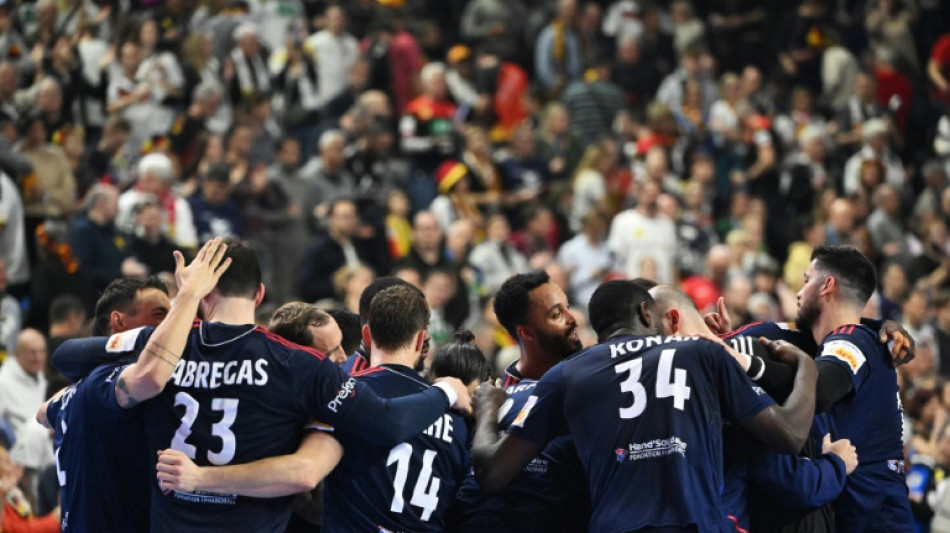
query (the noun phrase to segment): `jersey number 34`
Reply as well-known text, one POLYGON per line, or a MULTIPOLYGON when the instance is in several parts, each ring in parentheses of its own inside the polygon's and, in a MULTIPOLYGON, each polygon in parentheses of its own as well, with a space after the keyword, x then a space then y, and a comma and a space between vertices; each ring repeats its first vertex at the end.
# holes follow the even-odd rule
MULTIPOLYGON (((687 373, 685 369, 678 368, 673 371, 673 360, 676 349, 666 349, 661 352, 657 372, 655 395, 657 399, 673 397, 674 401, 674 407, 679 410, 683 410, 685 406, 685 401, 690 398, 691 389, 687 384, 687 373)), ((643 357, 638 358, 617 364, 614 368, 617 374, 627 374, 626 378, 620 383, 620 392, 633 394, 633 402, 631 406, 619 408, 620 419, 631 419, 640 416, 647 407, 647 393, 645 387, 640 382, 643 364, 643 357)))

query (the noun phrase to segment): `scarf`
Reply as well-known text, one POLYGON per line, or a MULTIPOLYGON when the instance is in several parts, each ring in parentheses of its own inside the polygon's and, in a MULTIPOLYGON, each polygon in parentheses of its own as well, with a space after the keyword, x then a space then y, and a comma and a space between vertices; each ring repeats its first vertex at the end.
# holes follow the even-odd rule
POLYGON ((262 92, 266 92, 270 90, 270 80, 267 68, 260 56, 256 55, 249 60, 245 56, 239 48, 235 48, 230 54, 233 62, 240 90, 242 95, 247 95, 257 91, 262 92))

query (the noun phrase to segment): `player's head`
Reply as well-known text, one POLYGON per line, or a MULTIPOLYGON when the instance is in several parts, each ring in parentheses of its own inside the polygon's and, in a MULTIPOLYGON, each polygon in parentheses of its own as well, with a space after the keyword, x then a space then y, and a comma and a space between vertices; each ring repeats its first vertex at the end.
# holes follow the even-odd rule
POLYGON ((346 355, 342 348, 342 335, 334 319, 326 312, 311 304, 300 302, 291 302, 280 307, 273 314, 268 325, 269 330, 299 345, 313 348, 325 354, 336 364, 341 364, 345 359, 346 355))
POLYGON ((471 331, 463 329, 456 332, 447 344, 443 345, 437 352, 430 366, 430 374, 432 378, 447 377, 453 377, 457 378, 470 387, 471 393, 482 382, 489 378, 491 367, 478 347, 474 343, 474 335, 471 331))
POLYGON ((691 335, 698 334, 704 325, 703 319, 692 299, 680 290, 670 285, 664 284, 656 284, 648 292, 654 301, 652 308, 653 314, 661 333, 665 335, 691 335))
POLYGON ((369 320, 371 309, 371 303, 375 296, 387 288, 399 285, 402 286, 413 286, 401 278, 394 276, 382 276, 375 279, 365 288, 361 294, 359 302, 359 319, 361 325, 366 325, 369 320))
POLYGON ((634 281, 626 280, 613 280, 601 284, 592 295, 588 309, 591 326, 597 334, 599 342, 603 342, 618 332, 630 334, 648 334, 656 332, 657 326, 651 314, 654 302, 650 294, 634 281))
POLYGON ((231 259, 231 265, 221 276, 218 281, 214 292, 220 297, 233 298, 244 298, 254 300, 258 305, 263 298, 264 292, 260 263, 257 252, 247 243, 234 239, 225 239, 223 243, 227 246, 225 257, 231 259))
POLYGON ((826 305, 843 305, 859 310, 863 310, 877 285, 876 271, 872 263, 859 251, 852 247, 833 245, 820 245, 813 250, 811 262, 804 276, 804 284, 797 294, 799 309, 796 324, 804 331, 809 331, 818 319, 826 305))
POLYGON ((414 366, 419 362, 426 336, 426 331, 430 317, 429 309, 424 297, 418 289, 400 285, 388 288, 377 294, 371 301, 369 322, 364 328, 364 339, 369 335, 373 351, 380 350, 386 354, 391 354, 405 350, 412 350, 412 360, 410 366, 414 366))
POLYGON ((171 306, 166 285, 156 276, 142 278, 119 278, 112 281, 103 292, 96 304, 93 325, 93 335, 105 336, 144 326, 156 326, 163 321, 171 306))
POLYGON ((341 343, 344 353, 348 355, 353 353, 358 349, 361 339, 361 327, 359 315, 343 309, 327 309, 326 311, 335 321, 341 332, 342 338, 341 343))
POLYGON ((566 295, 560 287, 550 281, 549 275, 542 269, 533 272, 515 275, 506 280, 495 295, 493 309, 500 324, 518 341, 526 355, 537 350, 559 360, 574 354, 581 349, 582 345, 578 336, 576 319, 569 309, 569 303, 566 295))

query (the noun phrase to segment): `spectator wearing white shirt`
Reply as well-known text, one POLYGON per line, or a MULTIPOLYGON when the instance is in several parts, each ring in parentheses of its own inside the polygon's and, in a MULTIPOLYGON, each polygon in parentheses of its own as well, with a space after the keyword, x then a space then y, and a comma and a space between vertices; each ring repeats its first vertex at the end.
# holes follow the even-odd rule
POLYGON ((10 424, 18 435, 22 425, 33 421, 37 410, 45 401, 47 383, 44 371, 47 358, 47 348, 45 339, 41 333, 34 329, 25 329, 18 335, 13 357, 7 357, 0 367, 0 417, 10 424))
POLYGON ((6 293, 7 280, 6 267, 6 263, 0 258, 0 353, 11 353, 13 350, 22 325, 22 315, 19 304, 13 297, 6 293))
POLYGON ((508 241, 511 232, 509 223, 503 214, 494 214, 487 220, 487 239, 475 247, 469 256, 469 263, 481 272, 484 287, 490 293, 498 290, 504 281, 513 275, 528 272, 530 267, 526 258, 508 241))
POLYGON ((861 186, 860 174, 862 162, 873 159, 878 161, 884 166, 884 181, 900 189, 904 184, 905 173, 903 165, 900 159, 889 146, 889 126, 886 119, 872 119, 864 122, 861 132, 864 144, 860 151, 851 156, 846 163, 843 176, 843 186, 845 194, 850 195, 855 194, 861 186))
POLYGON ((359 56, 359 44, 355 38, 345 31, 346 21, 345 14, 341 6, 329 6, 325 13, 327 28, 314 34, 307 39, 306 45, 314 54, 318 72, 319 87, 318 88, 320 103, 322 105, 346 89, 347 74, 359 56))
POLYGON ((586 309, 593 292, 613 269, 614 265, 613 257, 604 238, 607 228, 608 219, 602 211, 592 208, 584 216, 582 222, 582 231, 561 246, 558 252, 557 260, 566 270, 569 277, 569 289, 572 303, 586 309))
POLYGON ((640 185, 636 207, 619 213, 614 219, 609 233, 608 244, 610 250, 615 254, 621 271, 629 278, 646 277, 646 270, 655 271, 657 281, 661 283, 673 283, 676 279, 674 255, 677 249, 677 237, 674 223, 658 211, 658 198, 661 192, 659 185, 653 181, 648 181, 640 185))
POLYGON ((164 234, 174 243, 182 248, 197 248, 198 242, 197 233, 189 203, 172 189, 173 177, 173 167, 168 157, 159 153, 153 153, 142 158, 138 165, 138 178, 135 187, 125 192, 119 197, 116 224, 120 231, 131 232, 134 227, 134 214, 136 206, 150 197, 159 203, 163 210, 165 217, 163 228, 164 234))

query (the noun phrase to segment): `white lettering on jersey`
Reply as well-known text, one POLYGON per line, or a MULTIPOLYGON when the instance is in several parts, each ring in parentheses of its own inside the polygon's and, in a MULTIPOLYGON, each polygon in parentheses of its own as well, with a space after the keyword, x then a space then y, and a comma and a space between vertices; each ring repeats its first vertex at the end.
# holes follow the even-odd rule
POLYGON ((614 358, 637 352, 643 349, 668 343, 694 340, 698 340, 700 336, 692 336, 682 337, 673 335, 665 337, 657 336, 646 337, 609 345, 610 351, 610 358, 614 358))
POLYGON ((344 400, 353 395, 355 391, 356 385, 355 379, 351 378, 343 383, 336 396, 328 405, 328 409, 336 413, 344 400))
POLYGON ((843 340, 834 340, 826 342, 823 346, 820 357, 828 356, 833 357, 847 364, 853 373, 857 373, 861 366, 865 364, 866 358, 858 347, 853 343, 843 340))
POLYGON ((220 361, 211 362, 207 361, 179 361, 174 372, 171 377, 176 386, 188 388, 216 389, 224 385, 243 385, 262 386, 268 383, 269 379, 266 369, 268 363, 266 359, 231 361, 226 362, 220 361))
POLYGON ((443 442, 452 443, 453 439, 452 433, 454 428, 453 429, 452 417, 448 413, 444 414, 425 430, 423 434, 445 441, 443 442))

